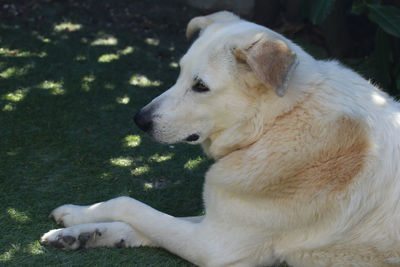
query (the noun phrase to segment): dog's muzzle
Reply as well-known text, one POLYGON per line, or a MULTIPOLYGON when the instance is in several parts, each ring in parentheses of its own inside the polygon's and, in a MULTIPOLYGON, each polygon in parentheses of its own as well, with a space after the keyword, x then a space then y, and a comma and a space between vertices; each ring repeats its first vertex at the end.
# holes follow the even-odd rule
POLYGON ((145 111, 141 110, 134 116, 134 120, 137 126, 142 130, 146 132, 148 132, 152 130, 153 125, 152 116, 152 112, 150 111, 145 111))

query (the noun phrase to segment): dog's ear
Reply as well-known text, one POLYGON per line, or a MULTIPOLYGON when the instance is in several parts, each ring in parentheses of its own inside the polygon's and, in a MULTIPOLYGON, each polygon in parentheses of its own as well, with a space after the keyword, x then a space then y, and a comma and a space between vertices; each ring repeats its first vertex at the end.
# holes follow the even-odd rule
POLYGON ((216 22, 229 22, 233 21, 238 20, 241 18, 232 13, 227 11, 221 11, 206 16, 202 16, 196 17, 190 20, 187 27, 186 31, 186 35, 187 39, 190 39, 196 32, 200 31, 200 35, 204 29, 209 25, 216 22))
POLYGON ((285 95, 290 77, 290 75, 297 65, 297 56, 283 40, 262 37, 244 48, 244 49, 234 48, 234 54, 239 64, 243 63, 247 64, 259 80, 267 86, 274 89, 277 95, 281 97, 285 95))
POLYGON ((212 23, 212 20, 204 16, 200 16, 202 17, 196 17, 190 20, 190 21, 188 24, 186 31, 186 38, 189 39, 197 32, 200 31, 200 34, 206 27, 212 23))

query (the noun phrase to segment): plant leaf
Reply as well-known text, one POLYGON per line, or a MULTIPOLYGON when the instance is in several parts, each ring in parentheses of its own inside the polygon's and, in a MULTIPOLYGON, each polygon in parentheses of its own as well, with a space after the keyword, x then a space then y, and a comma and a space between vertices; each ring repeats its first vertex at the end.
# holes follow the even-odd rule
POLYGON ((350 9, 351 14, 358 15, 360 15, 367 11, 367 5, 363 2, 354 2, 351 7, 351 11, 350 9))
POLYGON ((318 1, 313 1, 311 9, 310 18, 313 24, 317 25, 321 24, 332 10, 334 6, 335 0, 322 0, 318 1))
POLYGON ((400 38, 400 10, 394 6, 388 6, 380 5, 368 4, 369 11, 368 14, 368 18, 372 21, 376 23, 387 33, 396 37, 400 38))

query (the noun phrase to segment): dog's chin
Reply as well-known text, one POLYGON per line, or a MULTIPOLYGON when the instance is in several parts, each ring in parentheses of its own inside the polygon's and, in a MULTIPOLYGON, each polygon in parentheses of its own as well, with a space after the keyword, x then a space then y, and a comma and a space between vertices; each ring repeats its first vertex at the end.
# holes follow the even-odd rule
POLYGON ((193 145, 202 143, 204 141, 204 137, 203 139, 200 134, 196 133, 185 136, 187 137, 181 138, 171 138, 171 139, 163 137, 164 136, 159 136, 153 133, 148 133, 152 139, 153 141, 158 142, 164 144, 171 144, 182 143, 193 144, 193 145))

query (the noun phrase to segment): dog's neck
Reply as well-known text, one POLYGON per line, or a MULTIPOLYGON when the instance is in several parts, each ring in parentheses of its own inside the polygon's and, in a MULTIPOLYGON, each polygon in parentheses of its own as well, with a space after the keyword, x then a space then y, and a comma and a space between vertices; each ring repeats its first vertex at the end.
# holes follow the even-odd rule
POLYGON ((202 143, 202 147, 205 153, 210 157, 217 160, 234 151, 250 145, 257 141, 262 134, 263 130, 262 116, 256 114, 255 117, 250 120, 233 126, 233 127, 213 133, 212 135, 202 143))
POLYGON ((281 108, 279 109, 275 108, 269 109, 274 105, 266 103, 254 111, 254 116, 250 119, 234 125, 230 128, 221 130, 214 133, 202 143, 202 147, 205 153, 210 157, 217 160, 229 154, 234 151, 239 150, 251 145, 256 142, 274 125, 275 121, 289 113, 298 106, 309 98, 305 93, 303 98, 299 98, 294 102, 290 101, 290 99, 285 99, 281 98, 275 101, 281 101, 285 103, 285 105, 279 104, 281 108))
MULTIPOLYGON (((245 120, 226 129, 222 129, 213 133, 202 143, 202 147, 205 153, 210 157, 217 160, 227 155, 232 152, 246 147, 256 142, 274 125, 275 121, 289 113, 300 105, 307 101, 311 98, 311 93, 303 88, 309 88, 310 83, 315 83, 317 74, 314 80, 304 80, 303 77, 294 77, 290 83, 287 93, 284 97, 279 97, 271 90, 262 97, 260 97, 258 106, 254 108, 250 119, 245 120)), ((300 64, 300 68, 305 66, 300 64)))

